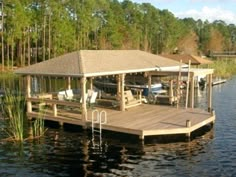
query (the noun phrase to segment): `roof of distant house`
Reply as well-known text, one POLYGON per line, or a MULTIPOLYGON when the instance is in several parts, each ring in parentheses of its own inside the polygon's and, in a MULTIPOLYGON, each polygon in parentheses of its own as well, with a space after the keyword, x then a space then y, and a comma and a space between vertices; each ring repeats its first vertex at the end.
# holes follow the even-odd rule
POLYGON ((190 59, 191 62, 191 65, 196 65, 207 64, 211 64, 212 62, 212 61, 198 56, 185 54, 162 54, 164 55, 159 55, 163 57, 164 57, 178 61, 181 61, 181 59, 183 63, 188 64, 190 59))

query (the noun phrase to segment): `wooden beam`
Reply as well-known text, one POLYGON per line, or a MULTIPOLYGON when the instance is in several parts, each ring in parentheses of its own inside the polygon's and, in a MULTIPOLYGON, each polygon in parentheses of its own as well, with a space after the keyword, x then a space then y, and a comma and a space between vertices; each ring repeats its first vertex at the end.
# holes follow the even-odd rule
POLYGON ((82 120, 85 124, 87 118, 87 114, 86 99, 86 77, 82 77, 80 80, 81 87, 81 91, 82 105, 82 120))
POLYGON ((89 86, 90 90, 93 90, 93 79, 95 78, 91 77, 89 79, 89 86))
POLYGON ((189 90, 189 86, 190 78, 190 72, 191 60, 189 60, 188 69, 188 73, 187 82, 186 95, 185 108, 189 107, 188 106, 189 90))
POLYGON ((212 108, 212 74, 209 74, 208 77, 208 112, 211 112, 212 108))
POLYGON ((120 98, 120 111, 125 111, 125 103, 124 90, 125 78, 125 74, 120 74, 120 84, 121 82, 120 87, 121 91, 120 98))
POLYGON ((70 90, 71 88, 71 77, 67 77, 67 89, 70 90))
POLYGON ((190 83, 190 87, 191 85, 190 90, 190 107, 193 108, 194 108, 194 91, 195 85, 194 87, 195 83, 193 74, 191 74, 190 83))
POLYGON ((177 84, 177 95, 176 93, 177 98, 177 102, 176 107, 179 108, 180 93, 180 84, 181 78, 182 72, 181 74, 182 68, 182 60, 180 60, 179 71, 178 70, 177 84))
POLYGON ((121 94, 121 79, 120 75, 117 75, 116 79, 117 81, 117 100, 120 100, 121 94))
POLYGON ((191 129, 191 121, 190 120, 186 120, 186 127, 189 128, 189 132, 187 133, 186 134, 186 135, 189 139, 191 135, 190 127, 191 129))
POLYGON ((53 104, 53 116, 56 117, 57 117, 57 104, 53 104))
POLYGON ((150 94, 151 90, 151 84, 152 80, 151 75, 148 74, 148 91, 150 94))
POLYGON ((172 104, 173 96, 174 98, 173 89, 173 80, 170 80, 169 94, 169 104, 172 104))

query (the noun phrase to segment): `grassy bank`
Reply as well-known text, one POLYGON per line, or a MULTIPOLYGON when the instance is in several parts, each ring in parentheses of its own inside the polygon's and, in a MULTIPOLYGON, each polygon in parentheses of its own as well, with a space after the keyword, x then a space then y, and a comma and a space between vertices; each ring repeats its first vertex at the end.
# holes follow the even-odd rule
POLYGON ((236 75, 236 59, 234 60, 218 59, 220 60, 213 60, 214 62, 213 64, 209 65, 209 68, 213 68, 214 70, 214 76, 218 77, 227 78, 233 76, 231 75, 236 75))

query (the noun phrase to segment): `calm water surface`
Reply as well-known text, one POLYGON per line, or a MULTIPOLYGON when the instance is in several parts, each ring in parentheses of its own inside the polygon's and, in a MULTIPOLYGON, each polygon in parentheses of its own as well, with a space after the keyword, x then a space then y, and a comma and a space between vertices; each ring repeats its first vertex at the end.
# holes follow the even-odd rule
MULTIPOLYGON (((104 176, 111 177, 115 176, 134 177, 185 176, 213 176, 211 177, 220 176, 224 177, 231 176, 236 176, 236 92, 236 77, 234 77, 226 83, 218 86, 213 86, 213 106, 216 111, 217 120, 213 129, 206 129, 206 131, 198 133, 193 140, 189 142, 180 140, 160 141, 159 138, 150 138, 144 145, 138 140, 135 137, 105 132, 103 136, 102 146, 95 146, 100 143, 97 138, 93 143, 90 131, 83 131, 77 127, 69 126, 61 128, 48 122, 48 131, 43 139, 17 144, 0 141, 0 177, 47 177, 56 176, 60 177, 72 176, 76 177, 85 176, 104 176)), ((204 98, 206 94, 205 91, 199 91, 199 106, 205 106, 206 102, 204 98)), ((3 121, 0 119, 0 128, 4 127, 3 121)), ((0 138, 3 138, 4 134, 1 130, 0 138)))

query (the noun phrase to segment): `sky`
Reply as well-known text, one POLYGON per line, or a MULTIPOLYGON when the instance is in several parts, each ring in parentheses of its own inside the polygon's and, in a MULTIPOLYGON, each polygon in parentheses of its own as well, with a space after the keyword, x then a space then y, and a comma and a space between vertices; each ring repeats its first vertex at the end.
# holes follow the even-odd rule
POLYGON ((191 17, 195 19, 195 20, 202 19, 203 21, 208 20, 209 22, 213 22, 215 20, 222 20, 226 22, 228 24, 235 24, 236 26, 236 0, 131 0, 132 2, 143 3, 149 3, 156 7, 157 8, 163 10, 163 9, 167 9, 175 15, 176 17, 181 18, 191 17))

